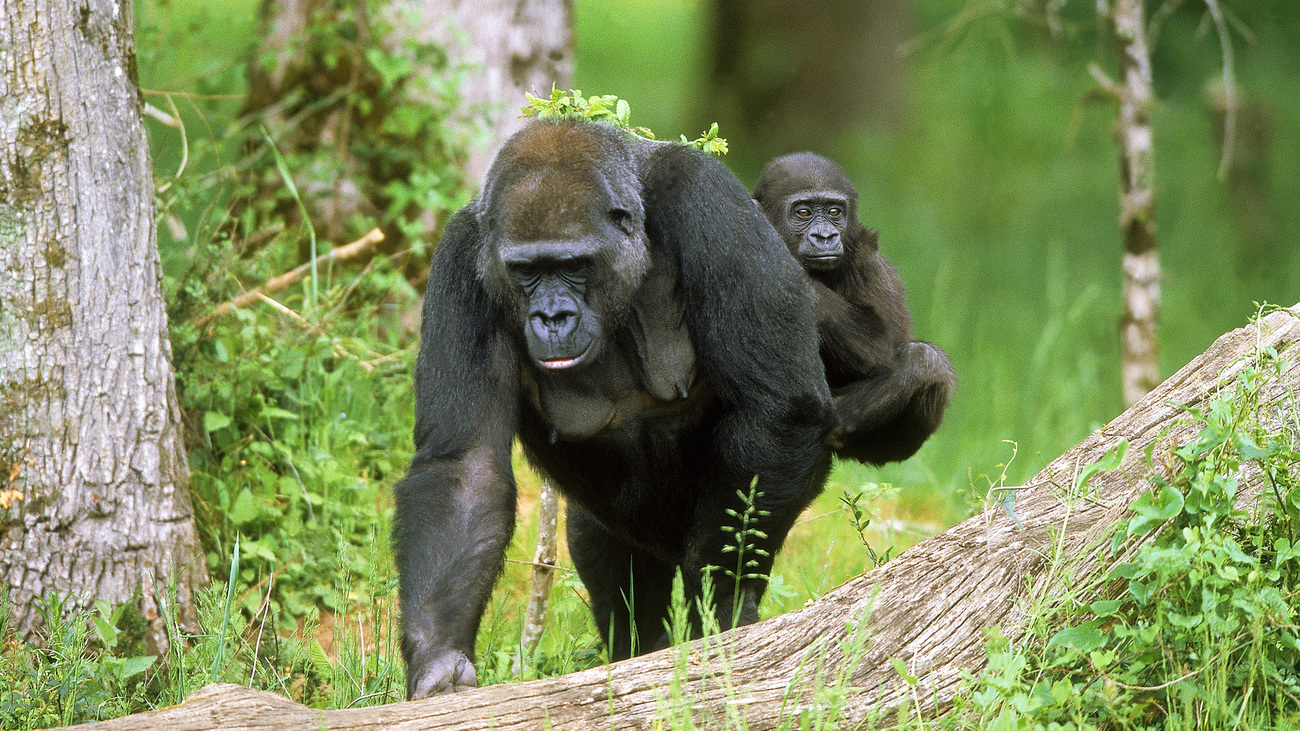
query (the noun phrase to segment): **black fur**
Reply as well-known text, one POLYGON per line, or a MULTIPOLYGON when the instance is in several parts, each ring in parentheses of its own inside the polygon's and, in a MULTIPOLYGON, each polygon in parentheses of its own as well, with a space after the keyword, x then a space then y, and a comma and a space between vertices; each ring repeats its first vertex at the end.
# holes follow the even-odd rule
POLYGON ((744 507, 738 496, 757 477, 759 515, 746 558, 757 561, 740 582, 714 571, 716 616, 727 628, 738 596, 740 622, 754 621, 772 559, 797 516, 820 490, 830 464, 825 440, 833 421, 831 398, 819 359, 810 285, 742 186, 718 162, 681 146, 640 140, 604 124, 536 121, 509 141, 494 161, 481 194, 453 217, 435 253, 425 298, 422 343, 416 370, 416 454, 409 475, 395 487, 395 529, 409 698, 475 685, 474 638, 514 527, 515 493, 509 450, 517 435, 528 456, 567 496, 570 552, 590 595, 597 624, 616 659, 667 644, 664 625, 673 575, 681 569, 688 598, 698 597, 707 566, 735 566, 734 534, 722 531, 744 507))
POLYGON ((874 464, 903 460, 913 455, 940 424, 956 380, 948 355, 935 346, 914 341, 903 286, 893 267, 878 249, 876 231, 862 227, 857 214, 858 194, 838 164, 809 152, 778 157, 765 168, 753 196, 793 255, 803 265, 814 284, 821 355, 834 397, 837 428, 831 439, 836 455, 874 464))

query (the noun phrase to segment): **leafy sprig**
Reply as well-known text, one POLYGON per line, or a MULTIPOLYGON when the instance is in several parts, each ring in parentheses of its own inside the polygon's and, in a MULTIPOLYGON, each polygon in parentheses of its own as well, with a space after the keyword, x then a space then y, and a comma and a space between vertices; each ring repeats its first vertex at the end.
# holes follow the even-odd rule
MULTIPOLYGON (((640 138, 658 141, 650 128, 632 125, 630 103, 613 95, 596 95, 585 98, 580 90, 560 90, 553 86, 550 97, 545 99, 526 92, 528 104, 521 108, 521 116, 526 118, 547 119, 569 119, 573 118, 612 124, 640 138)), ((694 140, 688 140, 685 135, 680 135, 680 144, 717 156, 725 155, 728 150, 726 138, 718 137, 718 126, 715 121, 710 129, 694 140)))

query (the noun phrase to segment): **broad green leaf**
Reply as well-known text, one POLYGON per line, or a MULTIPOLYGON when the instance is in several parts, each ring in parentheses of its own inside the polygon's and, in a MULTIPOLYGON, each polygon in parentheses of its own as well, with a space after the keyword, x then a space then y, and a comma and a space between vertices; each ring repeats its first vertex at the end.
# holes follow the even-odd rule
POLYGON ((1064 646, 1071 647, 1085 654, 1101 648, 1105 643, 1105 634, 1098 628, 1099 620, 1089 620, 1076 627, 1065 628, 1055 634, 1049 642, 1049 646, 1064 646))
POLYGON ((234 422, 230 417, 221 413, 210 411, 204 413, 203 422, 205 431, 209 433, 228 427, 234 422))
POLYGON ((104 618, 96 616, 91 618, 94 624, 98 635, 105 645, 111 648, 116 646, 118 633, 115 627, 104 618))
POLYGON ((242 489, 232 503, 228 512, 229 519, 237 525, 242 526, 256 519, 258 515, 257 507, 251 493, 246 489, 242 489))
POLYGON ((300 416, 286 410, 270 406, 264 406, 261 410, 261 415, 266 418, 289 420, 298 420, 300 416))
POLYGON ((1100 617, 1106 617, 1114 614, 1122 607, 1123 602, 1119 600, 1100 600, 1091 604, 1090 608, 1094 613, 1100 617))
POLYGON ((124 659, 121 668, 121 678, 126 679, 144 672, 154 664, 156 660, 156 656, 141 656, 124 659))
POLYGON ((1158 494, 1149 492, 1140 497, 1132 506, 1136 514, 1130 521, 1126 536, 1141 535, 1152 530, 1181 513, 1184 505, 1184 498, 1181 492, 1169 484, 1164 484, 1158 494))

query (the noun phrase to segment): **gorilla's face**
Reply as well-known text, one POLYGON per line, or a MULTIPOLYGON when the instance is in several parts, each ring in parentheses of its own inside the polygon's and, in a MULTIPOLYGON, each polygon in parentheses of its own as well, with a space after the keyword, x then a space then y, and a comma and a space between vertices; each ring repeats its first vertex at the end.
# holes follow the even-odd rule
POLYGON ((810 271, 831 271, 839 265, 845 254, 845 232, 847 228, 849 201, 842 195, 834 191, 805 191, 789 197, 784 207, 785 213, 779 232, 793 255, 798 259, 803 267, 810 271))
POLYGON ((485 211, 489 242, 479 269, 489 291, 515 325, 533 365, 545 373, 575 369, 598 359, 644 275, 648 264, 640 206, 616 200, 607 173, 573 166, 531 166, 526 173, 499 182, 496 209, 485 211))
POLYGON ((536 365, 547 370, 561 370, 575 367, 599 355, 604 338, 600 315, 587 300, 588 293, 599 281, 593 256, 599 251, 600 241, 588 238, 579 239, 504 245, 499 250, 500 260, 523 304, 523 333, 529 356, 536 365))

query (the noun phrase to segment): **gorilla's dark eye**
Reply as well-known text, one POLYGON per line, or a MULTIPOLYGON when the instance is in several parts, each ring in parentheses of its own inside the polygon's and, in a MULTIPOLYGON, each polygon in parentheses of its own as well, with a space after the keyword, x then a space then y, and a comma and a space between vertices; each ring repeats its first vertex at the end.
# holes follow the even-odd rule
POLYGON ((812 216, 812 211, 810 207, 806 205, 800 205, 795 208, 794 212, 795 216, 801 219, 806 219, 812 216))
POLYGON ((540 271, 536 266, 529 264, 516 264, 509 267, 509 270, 514 279, 521 285, 527 288, 536 283, 536 281, 540 276, 540 271))
POLYGON ((829 215, 833 217, 837 218, 843 215, 843 210, 838 206, 831 206, 828 210, 829 215))
POLYGON ((587 263, 585 259, 579 258, 566 258, 557 263, 557 270, 560 275, 568 279, 581 278, 584 274, 587 267, 587 263))

